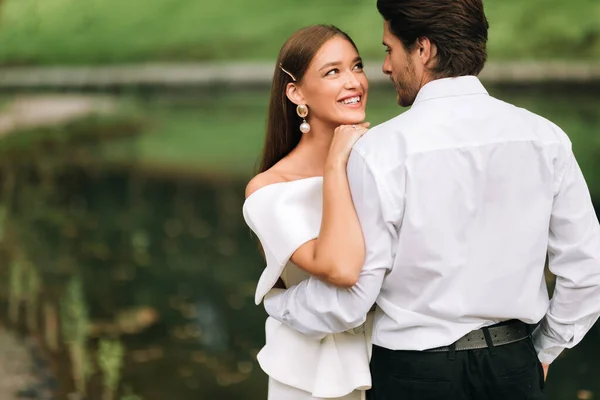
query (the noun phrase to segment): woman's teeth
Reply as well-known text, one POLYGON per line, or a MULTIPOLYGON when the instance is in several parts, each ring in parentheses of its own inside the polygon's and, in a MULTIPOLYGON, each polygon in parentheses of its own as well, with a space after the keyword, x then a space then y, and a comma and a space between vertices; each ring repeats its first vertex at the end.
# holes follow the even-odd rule
POLYGON ((340 103, 345 104, 355 104, 359 102, 360 102, 361 98, 360 96, 357 96, 350 98, 340 101, 340 103))

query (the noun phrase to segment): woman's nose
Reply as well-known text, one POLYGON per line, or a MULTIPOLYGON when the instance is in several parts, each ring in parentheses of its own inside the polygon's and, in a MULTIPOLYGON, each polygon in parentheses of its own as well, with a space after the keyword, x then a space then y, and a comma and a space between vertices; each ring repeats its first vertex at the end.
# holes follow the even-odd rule
POLYGON ((349 73, 348 77, 347 75, 345 87, 348 88, 355 88, 361 85, 354 73, 349 73))

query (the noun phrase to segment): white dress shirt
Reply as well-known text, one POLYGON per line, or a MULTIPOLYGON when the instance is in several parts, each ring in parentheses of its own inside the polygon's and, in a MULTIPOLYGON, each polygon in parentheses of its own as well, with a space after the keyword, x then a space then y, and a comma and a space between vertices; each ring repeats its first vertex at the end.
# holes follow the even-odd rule
POLYGON ((338 289, 315 278, 308 279, 284 292, 272 291, 265 299, 265 308, 272 317, 305 334, 322 338, 326 333, 341 332, 360 325, 374 302, 378 304, 373 331, 373 344, 396 350, 422 350, 450 344, 470 331, 508 319, 519 319, 527 323, 542 322, 533 334, 540 361, 551 363, 564 348, 575 346, 600 316, 600 228, 584 178, 573 155, 569 139, 561 129, 542 117, 491 97, 475 76, 435 80, 422 88, 410 110, 387 122, 373 128, 356 143, 347 168, 353 200, 364 233, 366 249, 365 263, 357 284, 349 289, 338 289), (548 253, 550 270, 558 277, 553 298, 549 302, 544 275, 544 264, 548 253))

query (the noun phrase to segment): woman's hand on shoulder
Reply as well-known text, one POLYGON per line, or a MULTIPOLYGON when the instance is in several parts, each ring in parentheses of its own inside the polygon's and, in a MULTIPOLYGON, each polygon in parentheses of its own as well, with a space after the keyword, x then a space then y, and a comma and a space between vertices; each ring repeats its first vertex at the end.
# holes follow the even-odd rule
POLYGON ((361 124, 349 125, 342 125, 335 129, 333 139, 329 150, 327 163, 330 165, 335 166, 345 167, 353 146, 359 138, 363 136, 367 132, 370 125, 369 121, 361 124))

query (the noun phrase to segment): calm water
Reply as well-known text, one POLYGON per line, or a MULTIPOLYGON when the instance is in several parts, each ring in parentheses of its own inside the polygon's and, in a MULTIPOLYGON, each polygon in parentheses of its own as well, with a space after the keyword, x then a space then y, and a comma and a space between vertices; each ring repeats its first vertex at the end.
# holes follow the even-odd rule
MULTIPOLYGON (((256 243, 240 216, 245 180, 188 180, 155 177, 132 171, 111 171, 107 169, 49 168, 42 162, 3 171, 2 204, 14 211, 3 221, 0 276, 3 321, 12 321, 12 326, 38 333, 59 379, 61 396, 76 390, 76 380, 85 381, 89 400, 101 399, 106 386, 118 386, 120 395, 129 390, 145 400, 165 400, 232 399, 261 400, 266 398, 266 378, 255 362, 255 356, 264 341, 264 311, 253 304, 254 287, 263 266, 256 243), (104 346, 106 339, 123 346, 123 371, 110 382, 105 378, 118 369, 119 351, 104 346)), ((551 400, 576 399, 583 389, 600 396, 600 326, 596 326, 576 349, 564 353, 551 369, 547 392, 551 400)), ((585 107, 571 106, 566 99, 548 102, 540 94, 514 95, 525 106, 532 104, 555 112, 581 138, 594 128, 596 137, 600 131, 599 118, 585 107)), ((165 114, 181 112, 181 105, 166 106, 165 114)), ((389 111, 380 110, 382 117, 389 111)), ((577 148, 587 147, 578 142, 577 148)))

